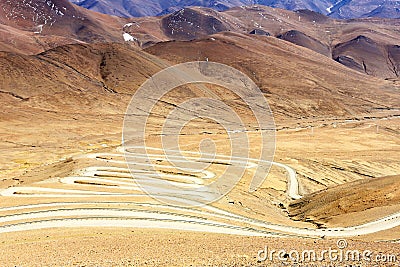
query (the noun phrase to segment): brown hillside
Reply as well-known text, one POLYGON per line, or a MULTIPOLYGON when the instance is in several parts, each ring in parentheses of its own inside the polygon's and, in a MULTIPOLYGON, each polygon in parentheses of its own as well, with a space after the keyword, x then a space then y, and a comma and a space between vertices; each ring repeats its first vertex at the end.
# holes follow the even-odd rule
POLYGON ((316 52, 326 56, 329 57, 331 56, 330 48, 326 45, 323 44, 319 41, 301 32, 294 30, 292 30, 278 36, 278 38, 287 41, 300 46, 308 48, 316 52))
POLYGON ((400 101, 397 87, 388 82, 369 77, 358 72, 352 71, 338 63, 308 49, 299 47, 272 37, 251 36, 247 35, 230 33, 215 34, 210 38, 188 42, 171 42, 161 43, 146 49, 146 51, 174 63, 201 60, 207 60, 223 63, 240 69, 257 82, 260 87, 267 95, 276 116, 280 118, 305 118, 369 116, 379 110, 397 108, 400 101))
POLYGON ((360 35, 354 39, 336 46, 333 50, 333 58, 339 62, 353 69, 364 72, 371 75, 389 78, 392 77, 398 77, 396 66, 400 65, 399 56, 400 54, 398 49, 395 49, 395 46, 389 46, 390 51, 389 53, 388 48, 367 37, 360 35))
POLYGON ((141 83, 164 66, 160 60, 152 56, 122 44, 87 44, 83 45, 69 45, 56 48, 34 56, 19 55, 9 53, 0 57, 1 75, 0 81, 1 93, 3 97, 7 96, 8 101, 16 108, 21 107, 22 109, 37 108, 54 111, 65 112, 80 112, 121 113, 125 108, 121 103, 121 95, 116 93, 125 93, 132 94, 141 83), (10 95, 14 98, 9 99, 10 95))
POLYGON ((195 39, 219 32, 228 30, 229 26, 225 23, 218 19, 215 11, 211 10, 207 13, 203 13, 201 9, 195 9, 185 8, 165 17, 161 21, 163 30, 166 36, 171 39, 178 40, 190 40, 195 39), (214 13, 214 15, 209 15, 209 13, 214 13))
POLYGON ((301 199, 293 202, 289 205, 289 212, 291 217, 296 220, 308 221, 312 221, 318 224, 323 224, 331 222, 335 217, 342 216, 343 224, 350 224, 357 217, 357 213, 360 212, 371 210, 370 220, 381 217, 387 213, 391 214, 390 206, 400 205, 400 176, 390 176, 381 178, 368 178, 353 182, 322 190, 318 192, 308 195, 301 199), (346 223, 346 214, 348 220, 346 223))
POLYGON ((373 58, 364 61, 367 74, 383 78, 397 78, 396 74, 392 70, 394 65, 399 64, 396 57, 391 58, 392 62, 389 61, 387 48, 397 45, 396 40, 400 40, 400 35, 397 29, 400 25, 399 19, 378 19, 374 18, 353 20, 335 20, 314 12, 301 10, 295 12, 262 6, 250 6, 246 7, 236 7, 223 12, 218 12, 205 8, 194 7, 181 10, 169 15, 158 17, 135 18, 129 19, 130 23, 123 30, 136 38, 138 44, 145 48, 162 41, 200 39, 208 35, 226 31, 243 34, 255 32, 268 33, 273 36, 278 37, 293 43, 313 50, 331 59, 333 49, 334 51, 333 59, 355 70, 365 73, 362 61, 366 58, 371 50, 370 44, 373 43, 377 50, 373 52, 373 58), (367 38, 370 42, 357 42, 359 35, 367 38))
POLYGON ((3 51, 14 51, 26 54, 34 54, 56 46, 70 43, 89 42, 107 42, 114 41, 122 42, 122 26, 124 21, 118 18, 93 12, 76 6, 65 0, 37 1, 39 0, 25 1, 11 1, 1 0, 0 19, 0 49, 3 51))

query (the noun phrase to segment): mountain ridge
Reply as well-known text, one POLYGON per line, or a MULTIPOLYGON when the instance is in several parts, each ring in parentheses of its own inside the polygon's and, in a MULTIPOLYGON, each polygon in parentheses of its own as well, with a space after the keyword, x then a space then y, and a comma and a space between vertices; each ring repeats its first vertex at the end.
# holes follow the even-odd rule
POLYGON ((294 11, 304 9, 313 11, 339 19, 347 19, 369 17, 396 18, 400 18, 400 1, 396 0, 363 0, 359 1, 345 0, 304 0, 300 1, 280 0, 236 0, 232 1, 224 0, 152 0, 148 1, 130 0, 118 0, 114 1, 108 0, 69 0, 73 3, 91 10, 107 14, 125 17, 157 16, 171 13, 183 8, 196 6, 212 8, 218 11, 224 11, 234 7, 240 6, 261 5, 294 11))
POLYGON ((295 12, 261 6, 253 6, 251 7, 236 7, 220 13, 212 9, 196 7, 182 9, 171 14, 159 17, 131 18, 129 23, 125 25, 124 32, 130 36, 135 44, 145 49, 158 43, 168 41, 191 41, 203 38, 214 38, 215 34, 226 32, 254 35, 260 34, 272 38, 277 38, 309 49, 355 70, 370 75, 383 78, 399 78, 400 50, 395 41, 400 39, 400 35, 397 29, 400 25, 400 20, 368 18, 351 20, 336 20, 312 11, 303 10, 295 12), (369 56, 372 51, 374 57, 369 56), (364 41, 366 37, 370 41, 364 41))

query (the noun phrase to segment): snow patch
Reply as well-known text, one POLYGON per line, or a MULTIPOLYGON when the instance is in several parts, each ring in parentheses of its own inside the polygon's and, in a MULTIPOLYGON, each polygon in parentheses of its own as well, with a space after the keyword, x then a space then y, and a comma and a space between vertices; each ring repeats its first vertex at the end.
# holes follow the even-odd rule
POLYGON ((125 41, 127 42, 132 41, 137 41, 137 39, 131 35, 127 33, 123 33, 124 42, 125 41))

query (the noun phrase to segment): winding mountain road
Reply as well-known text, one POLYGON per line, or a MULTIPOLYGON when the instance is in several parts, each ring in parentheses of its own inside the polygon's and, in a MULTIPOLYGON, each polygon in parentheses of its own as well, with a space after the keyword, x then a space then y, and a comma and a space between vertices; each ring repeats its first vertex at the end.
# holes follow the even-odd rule
MULTIPOLYGON (((122 154, 104 153, 99 153, 81 156, 85 158, 91 158, 102 164, 84 169, 75 176, 58 178, 58 187, 45 187, 46 183, 41 183, 36 186, 23 186, 13 187, 0 191, 0 197, 59 198, 73 198, 74 202, 57 202, 0 208, 0 233, 41 229, 56 227, 117 227, 162 228, 253 236, 266 236, 347 237, 370 234, 400 226, 400 212, 365 224, 342 228, 317 229, 292 227, 270 223, 235 214, 209 205, 204 205, 197 207, 186 207, 155 203, 142 203, 135 201, 101 201, 101 197, 141 197, 146 196, 134 179, 141 179, 141 183, 157 189, 157 181, 159 174, 155 175, 149 168, 154 167, 152 162, 144 163, 130 162, 131 169, 127 168, 122 154), (90 197, 100 198, 96 202, 82 201, 90 197), (80 189, 63 189, 63 186, 76 186, 80 189), (135 174, 140 174, 138 178, 132 179, 131 171, 135 174), (118 166, 106 166, 111 163, 118 166), (138 168, 132 170, 132 165, 138 168)), ((187 174, 179 174, 171 172, 165 173, 161 176, 173 179, 172 183, 185 186, 189 189, 201 187, 206 180, 216 178, 216 173, 208 170, 189 169, 187 174)), ((231 158, 221 155, 207 155, 211 157, 200 160, 233 164, 249 169, 257 167, 260 160, 249 158, 231 158)), ((288 183, 287 194, 293 199, 301 198, 296 172, 288 166, 281 163, 269 162, 271 164, 286 171, 288 183)), ((185 194, 179 194, 175 191, 169 191, 164 188, 161 192, 160 198, 171 199, 190 205, 196 204, 193 199, 185 198, 185 194)), ((193 152, 187 152, 185 156, 169 156, 168 160, 174 163, 190 160, 199 160, 193 152), (188 156, 193 153, 193 157, 188 156)), ((162 161, 166 159, 164 155, 155 153, 148 155, 131 153, 129 159, 148 157, 155 161, 162 161)), ((173 169, 173 166, 162 165, 162 169, 173 169)), ((147 148, 155 152, 160 149, 152 148, 147 148)), ((125 152, 130 153, 128 148, 125 152)))

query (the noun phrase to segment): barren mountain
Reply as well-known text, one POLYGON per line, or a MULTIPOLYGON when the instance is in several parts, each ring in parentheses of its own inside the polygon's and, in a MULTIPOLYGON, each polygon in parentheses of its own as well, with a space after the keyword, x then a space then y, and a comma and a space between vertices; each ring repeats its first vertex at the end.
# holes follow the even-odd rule
POLYGON ((280 118, 289 117, 295 118, 329 116, 344 116, 367 115, 376 110, 394 108, 399 102, 395 87, 389 82, 373 78, 359 72, 351 71, 336 62, 313 51, 275 38, 226 32, 217 34, 194 41, 170 42, 159 43, 149 48, 144 52, 125 44, 66 45, 32 56, 4 53, 0 58, 2 69, 1 87, 3 96, 14 97, 14 101, 26 107, 51 107, 59 111, 73 110, 77 108, 76 101, 87 104, 79 106, 79 110, 85 109, 92 110, 121 110, 112 104, 111 98, 133 92, 144 80, 162 66, 167 66, 164 60, 174 63, 206 59, 231 65, 243 71, 255 80, 264 91, 271 96, 272 106, 280 118), (139 70, 137 66, 148 66, 149 71, 139 70), (151 57, 146 52, 156 55, 151 57), (325 67, 321 69, 321 61, 325 67), (99 94, 103 96, 91 98, 99 94))
POLYGON ((0 49, 8 51, 18 51, 24 53, 36 53, 61 44, 83 42, 99 42, 122 41, 122 35, 120 29, 124 23, 121 20, 115 17, 104 15, 83 9, 72 4, 66 0, 57 0, 41 1, 37 0, 27 1, 17 1, 1 0, 0 19, 0 49))
POLYGON ((220 12, 207 8, 186 8, 161 17, 151 17, 131 19, 126 20, 89 11, 73 5, 64 0, 60 0, 56 2, 18 2, 4 1, 2 12, 0 28, 0 36, 3 40, 0 44, 1 51, 12 51, 27 54, 34 54, 59 45, 71 43, 110 42, 121 42, 128 41, 144 48, 159 42, 173 40, 193 40, 220 32, 253 33, 260 33, 267 34, 309 49, 331 58, 349 67, 367 74, 384 78, 398 78, 398 49, 395 40, 399 38, 399 33, 395 30, 400 24, 399 20, 369 19, 345 21, 336 21, 318 13, 304 10, 295 12, 258 6, 233 8, 227 11, 220 12), (373 50, 373 60, 368 54, 373 50))
POLYGON ((386 77, 399 77, 398 67, 400 63, 399 61, 400 53, 400 47, 396 45, 382 45, 367 37, 361 35, 347 42, 339 44, 333 48, 333 58, 339 62, 349 67, 375 76, 386 77))
POLYGON ((352 114, 365 114, 384 107, 389 109, 398 106, 399 100, 396 87, 377 79, 368 76, 359 72, 353 71, 327 57, 323 57, 318 53, 275 38, 226 32, 213 35, 203 39, 187 42, 166 42, 157 44, 146 49, 146 51, 174 63, 207 59, 211 61, 221 62, 238 68, 254 79, 263 90, 270 95, 273 109, 278 116, 303 118, 303 117, 327 115, 342 116, 348 116, 352 114), (371 92, 377 90, 378 94, 371 92))
POLYGON ((116 102, 120 101, 120 94, 130 93, 144 81, 146 75, 150 75, 160 68, 157 57, 153 57, 124 44, 72 44, 55 48, 39 54, 30 56, 11 53, 5 53, 0 57, 1 75, 1 96, 22 109, 36 108, 58 112, 74 113, 87 111, 104 113, 113 112, 117 113, 121 111, 116 102), (141 72, 138 71, 140 65, 141 72))
POLYGON ((397 29, 400 25, 400 21, 395 19, 365 19, 345 21, 335 20, 315 12, 304 10, 294 12, 266 7, 254 6, 234 8, 220 13, 208 8, 186 8, 162 17, 150 17, 129 19, 130 23, 125 26, 124 30, 136 43, 144 48, 159 42, 174 40, 194 40, 212 34, 223 32, 234 32, 242 34, 264 33, 270 35, 320 53, 358 71, 384 78, 394 78, 398 77, 397 67, 398 63, 396 40, 400 39, 400 35, 397 29), (373 58, 368 54, 372 52, 373 58))
POLYGON ((208 10, 204 13, 203 10, 187 9, 182 9, 182 10, 175 12, 172 14, 165 17, 161 20, 162 27, 166 36, 171 39, 178 40, 189 40, 194 39, 216 33, 224 31, 228 31, 231 27, 219 19, 218 18, 218 13, 212 10, 208 10))
POLYGON ((378 0, 367 0, 355 1, 344 0, 340 1, 337 1, 333 6, 328 9, 330 17, 337 18, 346 19, 366 17, 396 18, 400 18, 400 2, 396 0, 392 1, 378 0))
POLYGON ((319 41, 305 34, 295 30, 292 30, 278 36, 279 39, 285 40, 300 46, 308 48, 323 55, 330 57, 331 53, 330 49, 327 45, 323 44, 319 41))
POLYGON ((219 11, 223 11, 236 6, 255 5, 262 5, 290 10, 296 10, 305 9, 317 12, 337 18, 354 18, 369 17, 400 18, 400 5, 398 0, 365 0, 361 1, 341 0, 302 0, 298 1, 282 0, 237 0, 233 1, 221 0, 153 0, 149 1, 125 0, 114 1, 106 0, 71 0, 73 3, 89 9, 107 14, 129 17, 148 16, 160 15, 170 13, 182 8, 197 6, 212 8, 219 11))
POLYGON ((153 16, 168 8, 176 6, 178 0, 165 0, 161 1, 157 0, 144 1, 134 0, 119 0, 115 1, 103 0, 74 0, 70 2, 91 10, 102 13, 112 15, 124 17, 128 17, 153 16))

